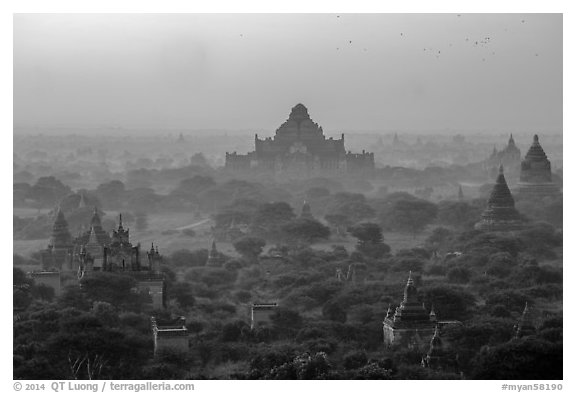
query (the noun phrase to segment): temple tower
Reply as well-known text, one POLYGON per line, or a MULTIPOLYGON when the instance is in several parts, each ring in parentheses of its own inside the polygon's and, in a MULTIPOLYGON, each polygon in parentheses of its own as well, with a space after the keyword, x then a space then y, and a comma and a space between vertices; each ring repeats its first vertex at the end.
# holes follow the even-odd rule
POLYGON ((94 230, 98 243, 104 246, 107 246, 112 242, 109 236, 104 230, 101 223, 101 219, 97 207, 94 207, 94 212, 91 221, 90 228, 94 230))
POLYGON ((464 202, 464 196, 463 192, 462 187, 463 186, 459 185, 458 190, 458 200, 462 202, 463 200, 464 202))
POLYGON ((162 258, 159 253, 158 248, 159 247, 154 248, 153 242, 150 251, 147 252, 147 255, 149 263, 149 267, 150 273, 155 274, 160 274, 161 272, 161 266, 162 258))
POLYGON ((56 215, 48 248, 41 253, 41 257, 43 268, 44 269, 70 270, 73 244, 71 235, 68 229, 68 224, 61 209, 59 207, 56 215))
POLYGON ((393 314, 390 306, 383 322, 383 327, 384 343, 389 346, 403 344, 410 347, 420 347, 431 338, 434 332, 435 322, 420 301, 417 289, 412 278, 412 273, 410 272, 404 292, 404 298, 400 305, 393 314))
POLYGON ((301 212, 300 217, 300 218, 307 219, 312 219, 314 218, 311 211, 311 208, 308 202, 306 201, 304 201, 301 212))
POLYGON ((458 372, 458 365, 457 358, 454 353, 447 348, 441 338, 440 330, 438 325, 436 325, 432 339, 430 341, 430 346, 426 355, 422 360, 422 365, 425 367, 440 371, 453 372, 458 372))
POLYGON ((515 337, 520 338, 526 336, 535 334, 536 330, 535 323, 535 316, 532 309, 529 307, 526 301, 525 307, 521 316, 518 322, 515 326, 515 337))
POLYGON ((211 248, 209 252, 208 258, 207 261, 206 266, 217 267, 221 266, 223 262, 222 256, 217 250, 215 241, 213 240, 211 248))
POLYGON ((554 196, 558 195, 559 191, 557 186, 552 181, 551 164, 539 142, 538 135, 534 135, 533 142, 524 159, 521 164, 520 179, 517 190, 520 197, 532 198, 536 199, 541 197, 554 196))
POLYGON ((514 200, 506 182, 503 172, 503 166, 500 165, 498 177, 488 200, 487 207, 482 214, 481 219, 475 226, 475 229, 486 231, 504 231, 520 229, 523 227, 523 223, 521 222, 519 213, 515 208, 514 200))

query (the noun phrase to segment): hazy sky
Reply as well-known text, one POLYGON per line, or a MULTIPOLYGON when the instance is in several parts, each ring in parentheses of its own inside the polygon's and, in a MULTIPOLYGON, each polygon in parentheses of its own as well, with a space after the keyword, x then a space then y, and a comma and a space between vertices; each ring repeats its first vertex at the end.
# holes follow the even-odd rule
POLYGON ((287 118, 290 108, 300 101, 307 106, 312 117, 331 135, 343 130, 435 130, 449 128, 456 130, 562 131, 562 16, 557 14, 271 14, 19 14, 14 17, 14 122, 16 126, 60 126, 83 127, 112 126, 163 129, 263 129, 273 131, 287 118))

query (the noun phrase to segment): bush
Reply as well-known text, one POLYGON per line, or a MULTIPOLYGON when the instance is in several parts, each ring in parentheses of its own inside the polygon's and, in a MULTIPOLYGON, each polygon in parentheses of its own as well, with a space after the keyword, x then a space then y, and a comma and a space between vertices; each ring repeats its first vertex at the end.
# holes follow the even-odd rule
POLYGON ((346 354, 343 358, 343 362, 344 368, 348 370, 355 369, 362 367, 366 365, 368 361, 365 351, 353 351, 346 354))
POLYGON ((447 275, 448 281, 452 283, 466 284, 470 281, 471 273, 471 272, 468 268, 462 267, 453 267, 448 270, 447 275))

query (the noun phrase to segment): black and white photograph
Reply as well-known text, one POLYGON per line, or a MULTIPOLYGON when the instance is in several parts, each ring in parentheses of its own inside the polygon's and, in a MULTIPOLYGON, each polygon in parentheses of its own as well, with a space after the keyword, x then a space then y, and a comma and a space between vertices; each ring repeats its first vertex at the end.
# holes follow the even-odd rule
POLYGON ((568 390, 563 369, 563 44, 564 14, 556 12, 511 13, 444 12, 158 13, 50 13, 18 12, 13 14, 12 234, 13 260, 12 380, 26 392, 34 381, 75 381, 62 392, 90 389, 89 381, 179 381, 184 391, 195 390, 192 380, 419 380, 502 381, 486 391, 522 390, 521 381, 537 382, 536 390, 568 390))

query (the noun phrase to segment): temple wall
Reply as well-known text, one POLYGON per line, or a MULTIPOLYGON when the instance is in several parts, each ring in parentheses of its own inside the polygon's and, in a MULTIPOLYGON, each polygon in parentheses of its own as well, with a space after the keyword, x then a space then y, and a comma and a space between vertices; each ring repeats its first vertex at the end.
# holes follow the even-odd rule
POLYGON ((147 293, 151 296, 152 300, 152 305, 154 309, 160 309, 164 307, 164 284, 163 280, 143 280, 137 282, 137 289, 142 293, 147 293))
POLYGON ((158 351, 167 350, 175 350, 181 352, 187 352, 189 349, 189 339, 188 335, 182 336, 163 336, 161 330, 159 333, 154 335, 154 351, 155 355, 158 351))
POLYGON ((252 307, 251 312, 251 329, 263 325, 270 324, 270 316, 276 311, 276 307, 262 308, 258 308, 252 307))

